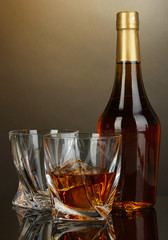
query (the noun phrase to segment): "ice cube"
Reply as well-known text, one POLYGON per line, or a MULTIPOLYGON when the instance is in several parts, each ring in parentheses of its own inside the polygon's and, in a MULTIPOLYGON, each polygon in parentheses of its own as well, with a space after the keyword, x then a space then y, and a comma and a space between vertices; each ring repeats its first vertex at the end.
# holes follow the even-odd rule
POLYGON ((76 168, 75 167, 74 165, 76 161, 71 158, 69 159, 68 159, 61 164, 60 169, 62 169, 62 170, 67 168, 72 169, 76 168))
POLYGON ((106 170, 105 169, 101 169, 97 167, 89 165, 90 164, 81 163, 81 166, 83 173, 88 174, 98 174, 106 172, 106 170))
POLYGON ((71 159, 67 159, 61 166, 59 166, 55 169, 58 175, 59 174, 75 174, 79 173, 77 174, 81 173, 82 168, 81 167, 82 162, 81 161, 80 159, 76 160, 71 159))
POLYGON ((105 171, 107 170, 96 167, 90 165, 82 162, 81 159, 75 160, 71 159, 67 159, 62 165, 57 167, 54 172, 56 173, 54 174, 99 174, 107 172, 105 171))

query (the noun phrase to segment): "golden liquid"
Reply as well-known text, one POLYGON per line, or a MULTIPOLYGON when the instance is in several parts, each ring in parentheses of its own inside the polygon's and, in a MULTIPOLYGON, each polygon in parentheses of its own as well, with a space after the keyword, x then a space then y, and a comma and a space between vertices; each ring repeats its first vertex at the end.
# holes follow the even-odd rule
POLYGON ((153 206, 156 200, 158 169, 160 135, 160 124, 158 118, 154 112, 147 98, 142 82, 140 62, 121 62, 117 64, 116 73, 116 77, 112 94, 108 104, 105 110, 98 121, 97 130, 100 133, 122 133, 122 160, 121 175, 118 189, 113 207, 125 209, 129 211, 147 207, 153 206))
POLYGON ((71 208, 86 211, 91 210, 89 211, 94 211, 93 205, 103 206, 106 201, 108 197, 115 178, 115 173, 101 172, 96 174, 91 172, 82 175, 77 172, 73 172, 73 174, 56 174, 54 170, 53 172, 49 172, 52 179, 58 194, 62 203, 63 203, 71 208))

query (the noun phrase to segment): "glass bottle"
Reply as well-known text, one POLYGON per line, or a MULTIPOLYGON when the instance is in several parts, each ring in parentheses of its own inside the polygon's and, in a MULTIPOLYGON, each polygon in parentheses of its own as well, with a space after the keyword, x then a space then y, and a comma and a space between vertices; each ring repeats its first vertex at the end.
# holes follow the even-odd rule
POLYGON ((160 139, 160 133, 161 129, 159 120, 157 116, 149 102, 144 88, 141 71, 141 66, 138 31, 139 27, 139 22, 138 13, 133 11, 121 12, 117 13, 117 43, 116 66, 116 73, 114 85, 110 99, 104 111, 100 117, 97 126, 97 131, 100 133, 122 133, 122 164, 121 175, 119 183, 119 187, 115 198, 114 207, 130 211, 153 206, 156 201, 157 182, 160 139))

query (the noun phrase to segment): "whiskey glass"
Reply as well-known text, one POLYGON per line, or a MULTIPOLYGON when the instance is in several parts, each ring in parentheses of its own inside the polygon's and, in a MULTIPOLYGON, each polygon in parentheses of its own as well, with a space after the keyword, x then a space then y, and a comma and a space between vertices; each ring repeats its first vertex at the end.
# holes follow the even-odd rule
POLYGON ((46 176, 52 204, 52 213, 54 218, 58 220, 80 220, 84 221, 95 220, 103 220, 107 219, 112 207, 120 176, 121 166, 121 135, 101 135, 97 133, 78 133, 74 136, 65 136, 58 134, 50 134, 44 136, 45 164, 46 176))
POLYGON ((69 134, 75 134, 76 131, 72 130, 56 130, 15 130, 9 132, 9 139, 10 141, 14 164, 16 168, 19 179, 19 186, 16 194, 12 202, 16 206, 39 210, 51 208, 51 201, 49 195, 48 188, 45 175, 44 164, 44 154, 43 139, 43 135, 49 133, 57 133, 59 132, 66 135, 69 134))

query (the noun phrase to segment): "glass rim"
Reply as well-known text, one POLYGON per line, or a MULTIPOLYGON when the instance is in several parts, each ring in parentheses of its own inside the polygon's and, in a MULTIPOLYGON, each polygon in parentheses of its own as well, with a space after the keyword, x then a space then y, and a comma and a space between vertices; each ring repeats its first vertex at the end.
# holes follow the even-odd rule
MULTIPOLYGON (((75 133, 78 135, 74 135, 62 136, 61 133, 51 134, 47 134, 43 135, 44 140, 51 139, 74 139, 72 138, 79 139, 99 139, 101 140, 109 138, 116 138, 120 139, 122 138, 122 134, 118 133, 112 133, 104 134, 88 132, 71 132, 72 134, 75 133)), ((62 133, 65 134, 67 133, 62 133)))
POLYGON ((29 136, 33 136, 31 135, 38 136, 42 136, 52 134, 50 135, 54 134, 62 134, 77 133, 78 131, 79 130, 63 129, 56 129, 52 128, 54 129, 18 129, 9 131, 9 136, 14 136, 18 135, 17 136, 21 135, 26 136, 26 135, 29 136), (54 132, 52 133, 48 133, 51 131, 55 131, 55 133, 54 132))

